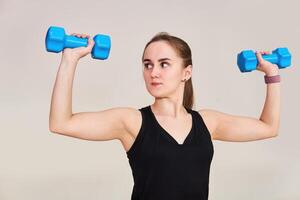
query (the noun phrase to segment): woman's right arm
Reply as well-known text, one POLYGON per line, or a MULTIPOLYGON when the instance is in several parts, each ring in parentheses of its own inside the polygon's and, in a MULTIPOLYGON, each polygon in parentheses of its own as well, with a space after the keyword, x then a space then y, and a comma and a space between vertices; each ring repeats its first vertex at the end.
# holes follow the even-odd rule
MULTIPOLYGON (((113 108, 96 112, 82 112, 73 114, 72 109, 72 89, 74 76, 77 64, 80 58, 90 53, 94 44, 94 42, 90 39, 87 47, 82 47, 71 49, 64 49, 58 71, 52 95, 49 119, 49 128, 51 132, 62 134, 68 136, 89 140, 102 140, 121 139, 123 135, 129 132, 129 128, 127 124, 135 112, 135 109, 122 107, 118 108, 113 108)), ((80 37, 89 37, 89 36, 82 34, 71 34, 80 37)))

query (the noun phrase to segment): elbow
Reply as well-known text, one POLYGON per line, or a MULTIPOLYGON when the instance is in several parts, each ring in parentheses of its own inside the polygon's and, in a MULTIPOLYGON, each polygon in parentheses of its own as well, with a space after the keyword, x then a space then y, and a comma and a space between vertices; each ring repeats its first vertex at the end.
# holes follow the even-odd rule
POLYGON ((269 129, 269 133, 271 136, 272 137, 277 137, 278 135, 279 129, 279 125, 278 124, 274 126, 270 126, 269 129))
POLYGON ((62 133, 60 132, 65 129, 62 128, 66 127, 64 126, 65 124, 66 123, 62 123, 54 120, 50 118, 49 119, 49 124, 48 129, 49 127, 50 132, 55 133, 62 133))
POLYGON ((54 123, 49 123, 49 128, 50 132, 55 133, 60 133, 61 132, 61 128, 58 128, 58 126, 53 124, 54 123))
POLYGON ((49 128, 50 132, 54 133, 58 133, 57 128, 53 127, 54 126, 49 126, 49 128))
POLYGON ((278 135, 278 131, 274 133, 273 136, 273 137, 277 137, 278 135))
POLYGON ((49 119, 49 124, 48 129, 49 127, 50 132, 55 133, 56 131, 56 127, 53 122, 53 119, 52 121, 50 117, 49 119))
POLYGON ((279 130, 275 129, 277 130, 272 131, 271 134, 272 132, 271 136, 273 137, 277 137, 278 135, 279 130))

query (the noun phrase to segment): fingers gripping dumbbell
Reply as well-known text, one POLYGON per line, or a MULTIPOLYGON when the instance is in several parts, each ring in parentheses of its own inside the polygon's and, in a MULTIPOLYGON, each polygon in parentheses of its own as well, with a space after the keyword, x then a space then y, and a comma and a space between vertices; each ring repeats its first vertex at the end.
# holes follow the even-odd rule
MULTIPOLYGON (((50 26, 47 32, 45 42, 46 46, 46 50, 49 52, 53 52, 57 53, 62 51, 65 48, 73 48, 85 46, 85 48, 88 44, 88 39, 86 38, 81 38, 71 35, 66 35, 65 32, 64 28, 55 26, 50 26)), ((93 39, 95 43, 91 53, 92 58, 96 59, 100 59, 103 60, 108 58, 110 52, 111 44, 110 36, 106 35, 98 34, 93 37, 93 39)))
MULTIPOLYGON (((291 55, 288 49, 286 48, 278 48, 274 50, 273 49, 272 54, 262 55, 262 58, 274 64, 277 64, 280 69, 285 68, 291 65, 291 55)), ((238 54, 237 59, 237 63, 239 68, 241 72, 249 72, 256 69, 257 65, 259 64, 256 55, 254 51, 250 50, 245 50, 238 54)))

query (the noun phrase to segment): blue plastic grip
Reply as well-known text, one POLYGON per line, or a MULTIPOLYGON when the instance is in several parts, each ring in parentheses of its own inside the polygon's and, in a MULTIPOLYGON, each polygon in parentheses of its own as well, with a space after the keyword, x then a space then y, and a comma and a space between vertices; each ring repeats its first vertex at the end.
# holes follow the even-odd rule
POLYGON ((268 55, 262 55, 262 57, 263 59, 268 61, 274 64, 278 63, 278 56, 275 54, 270 54, 268 55))
POLYGON ((65 48, 73 48, 80 47, 84 46, 84 47, 88 46, 88 39, 86 38, 79 38, 75 36, 71 35, 70 36, 66 36, 65 39, 64 43, 65 48))

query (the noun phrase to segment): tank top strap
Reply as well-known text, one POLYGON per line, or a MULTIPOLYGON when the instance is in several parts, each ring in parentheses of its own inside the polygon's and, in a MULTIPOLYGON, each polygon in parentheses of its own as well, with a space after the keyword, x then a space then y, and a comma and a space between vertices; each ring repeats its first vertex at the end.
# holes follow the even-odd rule
POLYGON ((144 138, 145 133, 147 128, 145 127, 149 126, 149 115, 150 115, 149 111, 148 106, 147 106, 137 109, 141 112, 142 120, 141 126, 137 135, 132 145, 128 151, 126 153, 128 158, 132 156, 135 152, 138 147, 142 142, 144 138))
POLYGON ((152 118, 150 105, 147 106, 143 107, 139 109, 141 111, 143 119, 142 119, 143 121, 143 125, 145 129, 146 127, 149 128, 152 126, 153 126, 153 122, 151 116, 152 118))
POLYGON ((198 111, 190 109, 190 110, 194 117, 196 124, 195 122, 196 128, 196 129, 202 134, 207 137, 208 136, 211 140, 211 135, 208 128, 207 127, 204 121, 202 116, 201 115, 198 111))

